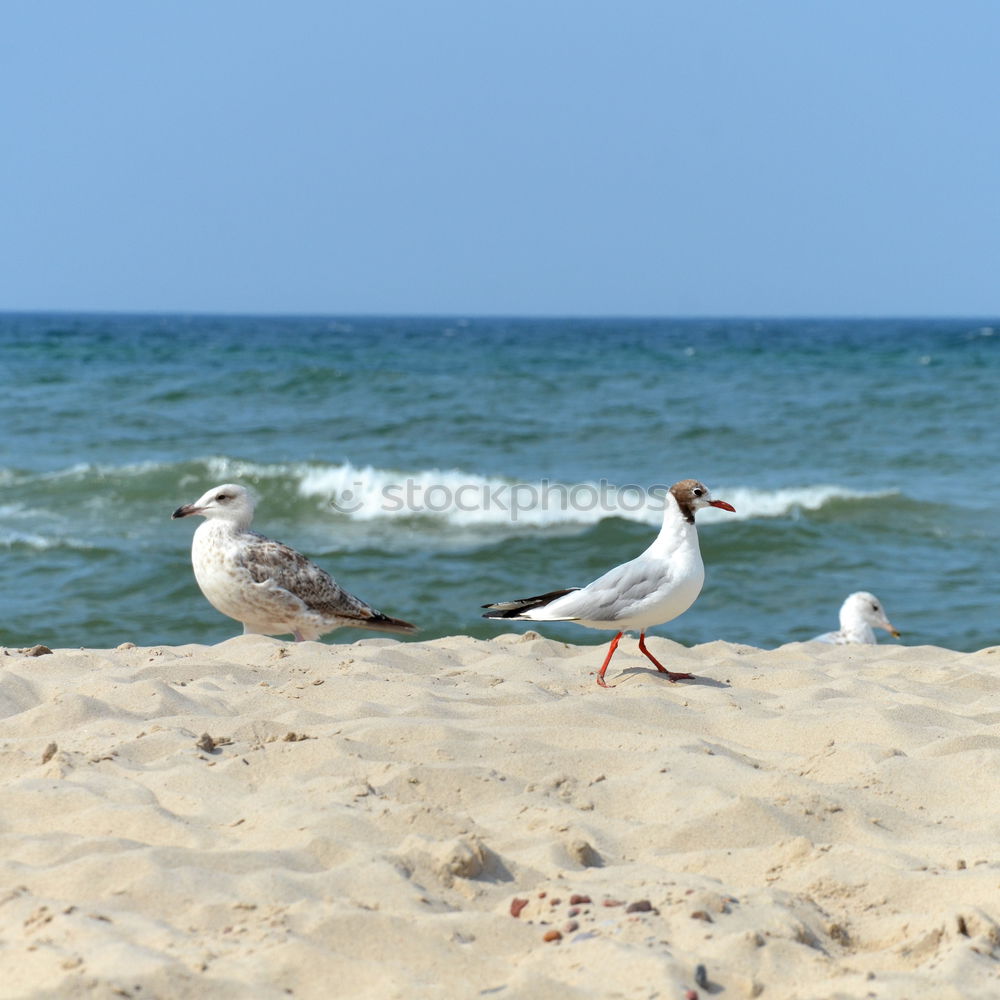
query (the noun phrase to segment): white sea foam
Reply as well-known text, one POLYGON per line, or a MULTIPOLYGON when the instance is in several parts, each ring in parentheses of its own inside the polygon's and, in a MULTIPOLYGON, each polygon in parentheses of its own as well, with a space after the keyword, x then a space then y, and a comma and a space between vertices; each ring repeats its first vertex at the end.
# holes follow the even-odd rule
POLYGON ((24 548, 39 551, 54 549, 69 549, 83 552, 92 551, 97 547, 89 542, 70 537, 57 535, 46 535, 18 530, 0 526, 0 548, 7 549, 13 549, 24 548))
MULTIPOLYGON (((334 467, 300 469, 298 491, 302 496, 327 498, 332 509, 353 520, 364 521, 382 518, 432 518, 457 526, 518 524, 532 527, 561 524, 594 524, 607 517, 619 517, 641 523, 658 524, 662 517, 665 484, 614 484, 607 482, 564 483, 545 480, 526 482, 472 474, 457 470, 423 470, 411 473, 345 464, 334 467)), ((699 513, 699 521, 706 522, 787 516, 797 510, 816 510, 836 499, 865 499, 888 494, 851 490, 831 484, 769 490, 721 486, 712 490, 715 496, 728 500, 736 509, 736 515, 710 508, 699 513)))
POLYGON ((14 531, 0 531, 0 546, 7 549, 20 546, 37 550, 43 550, 55 547, 59 544, 56 540, 47 538, 39 535, 14 531))
MULTIPOLYGON (((669 484, 616 484, 604 482, 565 483, 554 480, 521 481, 500 477, 487 477, 457 469, 396 470, 351 464, 289 463, 262 464, 214 456, 204 461, 214 479, 265 480, 276 478, 292 482, 301 497, 325 500, 331 510, 356 522, 383 519, 425 518, 460 527, 516 525, 529 527, 594 524, 610 516, 642 523, 658 524, 662 516, 662 495, 669 484)), ((890 495, 889 491, 859 491, 831 484, 816 484, 767 490, 747 487, 712 486, 714 496, 728 500, 736 509, 736 515, 709 508, 698 514, 701 523, 784 517, 799 511, 815 511, 834 500, 862 500, 890 495)))
MULTIPOLYGON (((565 483, 554 480, 520 481, 508 478, 483 476, 457 469, 392 470, 343 462, 335 465, 311 462, 264 463, 214 456, 176 465, 148 462, 120 466, 78 465, 41 475, 40 479, 94 478, 96 487, 118 479, 132 479, 176 469, 178 501, 188 492, 200 492, 218 482, 237 481, 257 489, 264 501, 273 489, 291 490, 334 514, 356 523, 410 520, 457 528, 527 528, 592 525, 612 516, 655 526, 661 521, 666 483, 651 484, 596 482, 565 483)), ((699 523, 728 522, 758 518, 776 518, 819 509, 834 500, 862 500, 888 495, 884 492, 864 492, 826 483, 768 490, 713 483, 713 493, 736 507, 735 515, 710 508, 699 513, 699 523)), ((30 540, 26 532, 15 540, 24 544, 40 544, 42 535, 30 540)), ((0 523, 20 519, 0 510, 0 523)))

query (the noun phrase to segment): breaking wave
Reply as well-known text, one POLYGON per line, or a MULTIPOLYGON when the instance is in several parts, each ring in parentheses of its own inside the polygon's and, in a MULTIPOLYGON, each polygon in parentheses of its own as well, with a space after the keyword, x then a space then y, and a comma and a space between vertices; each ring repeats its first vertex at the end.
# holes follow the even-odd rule
MULTIPOLYGON (((121 466, 79 465, 44 473, 21 473, 16 470, 0 470, 0 482, 23 502, 30 495, 45 508, 51 500, 79 510, 103 506, 102 498, 122 496, 168 506, 191 499, 218 482, 239 481, 258 491, 273 512, 305 504, 315 512, 317 505, 335 517, 357 522, 428 521, 438 526, 527 528, 592 525, 613 517, 651 525, 660 523, 667 484, 612 483, 605 480, 571 483, 544 479, 531 482, 476 474, 457 469, 395 470, 341 463, 258 463, 216 456, 181 463, 147 462, 121 466)), ((722 483, 712 493, 735 506, 735 515, 710 508, 699 513, 699 523, 785 517, 819 510, 834 502, 868 501, 892 494, 859 491, 832 484, 815 484, 769 490, 722 483)), ((17 539, 28 544, 43 544, 41 536, 17 539)))

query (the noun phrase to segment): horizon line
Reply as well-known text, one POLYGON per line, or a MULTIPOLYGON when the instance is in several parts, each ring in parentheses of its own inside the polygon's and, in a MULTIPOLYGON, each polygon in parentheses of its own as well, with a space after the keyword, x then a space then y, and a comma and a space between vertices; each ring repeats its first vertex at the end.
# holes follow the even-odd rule
POLYGON ((0 316, 67 316, 112 317, 310 319, 393 319, 469 321, 476 320, 582 320, 675 321, 866 321, 875 320, 898 321, 938 320, 959 321, 1000 320, 1000 313, 896 313, 892 312, 796 313, 683 313, 667 314, 602 312, 598 313, 554 312, 407 312, 345 311, 339 312, 157 309, 39 308, 0 308, 0 316))

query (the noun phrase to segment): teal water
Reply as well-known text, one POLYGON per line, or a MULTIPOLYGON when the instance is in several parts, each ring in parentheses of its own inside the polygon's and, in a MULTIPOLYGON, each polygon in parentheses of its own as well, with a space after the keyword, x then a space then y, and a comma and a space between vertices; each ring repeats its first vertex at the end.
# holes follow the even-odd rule
MULTIPOLYGON (((0 513, 0 644, 59 646, 215 642, 240 630, 203 601, 190 572, 190 521, 170 522, 170 511, 224 480, 247 483, 261 495, 255 527, 304 551, 359 596, 422 627, 420 638, 459 633, 488 637, 510 627, 481 619, 479 604, 588 581, 645 548, 659 523, 656 487, 695 476, 737 507, 736 516, 713 511, 699 521, 708 579, 701 598, 684 617, 653 631, 690 644, 719 638, 769 647, 835 628, 839 604, 851 590, 869 589, 880 597, 905 641, 972 650, 1000 642, 997 526, 1000 512, 1000 321, 837 321, 425 319, 42 315, 0 315, 0 356, 4 378, 0 513)), ((606 635, 557 624, 544 632, 577 642, 602 642, 606 635)), ((344 631, 326 638, 339 643, 360 635, 344 631)))

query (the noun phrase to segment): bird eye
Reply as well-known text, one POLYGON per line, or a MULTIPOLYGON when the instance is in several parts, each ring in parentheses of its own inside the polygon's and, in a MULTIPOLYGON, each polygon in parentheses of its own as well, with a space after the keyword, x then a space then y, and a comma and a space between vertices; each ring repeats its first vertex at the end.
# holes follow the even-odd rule
POLYGON ((878 611, 880 606, 876 603, 872 603, 872 608, 874 611, 878 611))
POLYGON ((698 497, 702 496, 704 491, 700 488, 696 488, 692 491, 694 496, 698 497))
POLYGON ((218 502, 224 502, 228 500, 229 496, 224 493, 220 493, 214 498, 218 502))

